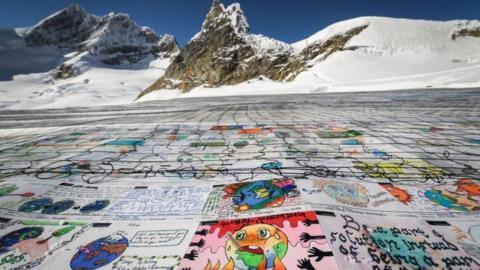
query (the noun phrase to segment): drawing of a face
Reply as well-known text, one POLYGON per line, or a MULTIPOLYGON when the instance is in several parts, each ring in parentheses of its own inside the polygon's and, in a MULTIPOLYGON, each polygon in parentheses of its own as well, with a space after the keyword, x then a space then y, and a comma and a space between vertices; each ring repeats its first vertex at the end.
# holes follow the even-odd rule
POLYGON ((236 208, 236 211, 246 211, 252 209, 259 209, 278 206, 282 205, 286 198, 286 192, 279 187, 274 185, 269 181, 259 181, 253 182, 240 187, 233 193, 232 198, 233 203, 236 208))
POLYGON ((226 243, 226 254, 229 260, 230 264, 233 262, 234 269, 248 270, 251 269, 284 269, 281 260, 287 253, 288 241, 286 234, 279 229, 271 225, 265 224, 247 225, 234 233, 226 243))
POLYGON ((380 183, 379 185, 381 186, 393 196, 399 200, 401 202, 405 204, 407 204, 411 202, 411 195, 405 190, 397 187, 392 184, 388 183, 380 183))
POLYGON ((40 236, 43 232, 45 230, 41 227, 26 227, 9 233, 5 235, 0 238, 0 254, 7 252, 16 244, 22 241, 36 238, 40 236))
POLYGON ((72 258, 70 262, 70 266, 72 270, 92 270, 100 268, 112 262, 122 255, 128 246, 128 239, 123 236, 119 234, 114 234, 107 237, 100 238, 80 248, 80 249, 72 258))

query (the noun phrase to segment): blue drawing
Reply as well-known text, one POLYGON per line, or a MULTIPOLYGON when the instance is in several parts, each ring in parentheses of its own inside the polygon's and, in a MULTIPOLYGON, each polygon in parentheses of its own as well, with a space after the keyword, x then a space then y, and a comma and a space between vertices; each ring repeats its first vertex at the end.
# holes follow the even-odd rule
POLYGON ((346 140, 342 140, 341 143, 343 145, 361 145, 362 143, 357 139, 348 139, 346 140))
POLYGON ((15 231, 13 231, 5 235, 0 238, 0 254, 10 251, 12 246, 24 240, 26 240, 33 239, 38 237, 43 233, 44 229, 41 227, 26 227, 15 231))
POLYGON ((277 169, 277 170, 282 168, 282 163, 278 161, 274 161, 276 162, 271 162, 262 164, 261 167, 262 169, 267 170, 273 170, 277 169))
POLYGON ((39 210, 45 207, 53 204, 53 200, 50 198, 38 198, 40 199, 35 199, 24 203, 19 207, 18 211, 28 213, 34 212, 39 210))
POLYGON ((378 158, 382 158, 386 156, 387 154, 387 153, 381 150, 376 149, 375 148, 372 152, 374 156, 378 158))
POLYGON ((469 210, 465 207, 457 203, 458 202, 454 199, 446 196, 440 191, 434 190, 428 190, 424 192, 424 194, 429 200, 438 205, 442 206, 446 208, 455 210, 460 211, 467 211, 469 210))
POLYGON ((96 212, 101 210, 105 208, 110 204, 109 200, 97 200, 81 207, 79 211, 86 214, 96 212))
POLYGON ((52 215, 61 213, 69 209, 74 206, 75 202, 72 200, 63 200, 54 203, 50 205, 45 206, 41 212, 43 214, 52 214, 52 215))
POLYGON ((109 264, 118 258, 124 253, 128 246, 128 239, 123 236, 118 234, 116 234, 106 237, 100 238, 80 248, 80 249, 72 258, 70 262, 70 266, 72 270, 90 270, 97 269, 109 264))
POLYGON ((142 139, 119 139, 111 141, 110 141, 104 144, 107 145, 126 146, 130 146, 132 147, 140 145, 144 145, 144 140, 142 139))

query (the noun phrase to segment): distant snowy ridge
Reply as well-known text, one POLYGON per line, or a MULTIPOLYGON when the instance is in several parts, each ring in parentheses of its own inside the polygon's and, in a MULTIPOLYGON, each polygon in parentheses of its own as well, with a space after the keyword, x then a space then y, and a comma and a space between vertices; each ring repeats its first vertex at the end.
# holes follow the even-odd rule
MULTIPOLYGON (((46 46, 58 48, 62 53, 74 56, 87 52, 90 60, 95 59, 104 64, 111 65, 122 65, 135 64, 147 58, 169 57, 179 50, 175 38, 171 35, 158 35, 151 28, 138 26, 127 14, 113 12, 101 17, 89 14, 76 3, 49 16, 32 27, 16 30, 25 41, 27 47, 37 48, 46 46)), ((59 65, 55 78, 65 78, 78 75, 73 71, 77 69, 69 59, 68 64, 59 65)))
POLYGON ((89 14, 78 5, 71 5, 66 8, 53 14, 42 20, 34 26, 14 29, 0 29, 0 70, 2 70, 0 80, 4 80, 13 75, 13 80, 0 82, 0 92, 2 96, 0 108, 41 108, 75 106, 84 106, 128 103, 134 100, 135 96, 161 75, 170 63, 171 59, 179 50, 174 35, 158 35, 151 28, 138 26, 127 14, 117 13, 110 13, 102 17, 89 14))
POLYGON ((451 57, 464 57, 472 54, 476 57, 480 57, 480 42, 477 38, 471 37, 465 37, 457 39, 452 38, 453 34, 462 29, 480 27, 480 21, 476 20, 472 21, 463 20, 445 21, 435 21, 404 19, 398 19, 382 17, 361 17, 339 22, 332 25, 303 40, 292 44, 295 49, 300 50, 313 43, 318 42, 322 42, 335 35, 346 31, 360 25, 368 25, 367 29, 347 42, 347 47, 364 51, 373 54, 392 55, 404 53, 427 53, 443 55, 451 57))

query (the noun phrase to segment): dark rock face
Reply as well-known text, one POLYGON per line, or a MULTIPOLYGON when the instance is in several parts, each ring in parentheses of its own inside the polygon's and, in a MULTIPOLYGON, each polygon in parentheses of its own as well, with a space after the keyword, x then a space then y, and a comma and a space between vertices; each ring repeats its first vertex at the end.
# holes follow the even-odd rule
POLYGON ((452 40, 454 40, 459 37, 473 37, 480 38, 480 27, 476 27, 478 28, 463 28, 456 31, 451 35, 452 40))
POLYGON ((136 63, 150 55, 155 56, 159 54, 166 57, 178 51, 179 50, 174 37, 168 35, 160 36, 147 27, 139 27, 127 14, 115 13, 111 13, 101 19, 96 28, 96 29, 86 42, 83 42, 82 49, 88 51, 91 55, 96 56, 104 63, 112 65, 117 65, 123 63, 136 63))
POLYGON ((174 60, 166 71, 165 75, 147 90, 147 92, 163 88, 178 88, 184 91, 188 91, 197 86, 204 84, 215 86, 226 84, 234 84, 269 73, 277 65, 283 63, 289 58, 290 50, 286 44, 257 35, 248 35, 249 27, 243 12, 238 4, 234 4, 226 8, 215 0, 202 26, 202 30, 193 38, 174 60), (271 47, 268 52, 260 56, 254 42, 267 42, 271 47))
MULTIPOLYGON (((169 57, 173 54, 177 53, 179 49, 174 37, 169 35, 159 35, 149 28, 138 26, 128 15, 119 13, 111 13, 103 17, 99 17, 86 13, 79 5, 72 5, 46 18, 27 31, 24 37, 27 45, 32 47, 49 46, 55 46, 62 50, 67 51, 87 52, 104 63, 109 65, 128 64, 134 64, 144 59, 149 56, 158 57, 169 57)), ((60 72, 58 78, 70 77, 74 75, 72 72, 62 72, 67 71, 64 67, 60 67, 56 70, 60 72)))
POLYGON ((62 64, 54 70, 52 71, 52 75, 53 79, 66 79, 74 77, 78 74, 78 70, 72 65, 66 64, 62 64))
POLYGON ((168 68, 163 76, 147 89, 141 93, 139 97, 158 89, 179 89, 184 92, 189 92, 192 88, 202 85, 215 86, 237 84, 261 76, 280 81, 293 80, 300 72, 304 70, 307 62, 321 55, 325 58, 336 51, 341 50, 350 38, 364 30, 367 26, 356 28, 342 35, 336 36, 326 41, 319 43, 314 43, 298 53, 288 44, 259 35, 249 34, 249 27, 243 12, 238 4, 231 5, 226 8, 216 0, 213 4, 202 26, 201 30, 181 51, 168 68))
POLYGON ((94 30, 95 25, 98 23, 98 18, 85 12, 79 5, 72 5, 67 8, 54 14, 43 20, 38 24, 32 28, 26 33, 25 38, 27 45, 32 46, 57 46, 61 48, 74 48, 87 39, 94 30))
POLYGON ((353 37, 359 34, 369 26, 367 25, 356 27, 342 34, 336 35, 322 42, 317 42, 310 45, 305 48, 297 55, 290 59, 286 65, 278 70, 273 78, 273 79, 291 81, 300 73, 307 69, 307 62, 313 59, 317 59, 319 57, 318 61, 323 61, 335 52, 343 50, 347 42, 353 37))

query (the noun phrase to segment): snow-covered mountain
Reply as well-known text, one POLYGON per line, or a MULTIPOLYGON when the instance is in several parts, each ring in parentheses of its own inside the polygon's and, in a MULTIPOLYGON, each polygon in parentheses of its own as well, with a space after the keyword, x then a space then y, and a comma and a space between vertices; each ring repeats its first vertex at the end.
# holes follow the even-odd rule
POLYGON ((98 105, 131 102, 139 92, 153 82, 158 74, 162 74, 174 55, 180 51, 173 35, 158 35, 151 28, 138 26, 127 14, 117 13, 110 13, 102 17, 89 14, 79 6, 74 4, 45 18, 32 27, 0 30, 0 68, 2 72, 0 79, 7 80, 13 76, 13 80, 0 82, 0 91, 7 94, 0 100, 0 107, 20 108, 27 107, 61 107, 71 105, 98 105))
POLYGON ((312 67, 298 75, 295 81, 299 83, 309 82, 321 85, 328 89, 338 90, 389 89, 400 88, 466 86, 478 86, 480 82, 480 21, 457 20, 453 21, 434 21, 398 19, 379 17, 361 17, 337 23, 328 27, 304 40, 291 44, 298 52, 313 43, 322 42, 337 34, 361 25, 369 25, 365 30, 351 38, 346 44, 344 49, 325 59, 315 59, 308 64, 312 67))
POLYGON ((102 17, 89 14, 77 5, 73 5, 48 17, 32 27, 0 30, 0 80, 15 74, 13 80, 0 82, 0 108, 37 108, 131 103, 140 94, 138 101, 184 97, 230 95, 269 94, 401 89, 434 87, 480 87, 480 20, 431 21, 373 17, 362 17, 336 23, 303 40, 290 44, 251 32, 245 15, 239 4, 225 6, 218 0, 214 0, 200 30, 183 49, 179 49, 173 36, 157 34, 147 27, 139 27, 127 14, 111 13, 102 17))
POLYGON ((24 29, 23 34, 27 45, 32 47, 49 46, 55 46, 60 48, 75 49, 80 46, 81 43, 88 39, 101 19, 100 17, 89 14, 83 9, 79 5, 73 4, 64 9, 57 12, 45 18, 32 27, 24 29))
POLYGON ((227 7, 216 0, 212 5, 203 24, 200 32, 195 35, 167 69, 165 75, 142 94, 159 89, 179 89, 185 92, 204 84, 215 86, 238 83, 267 74, 274 75, 277 66, 285 61, 292 52, 292 47, 286 43, 266 37, 249 33, 249 25, 239 4, 233 4, 227 7))
POLYGON ((139 100, 217 95, 294 93, 300 92, 378 90, 435 87, 464 87, 480 85, 480 21, 459 20, 446 22, 387 18, 381 17, 362 17, 336 23, 305 39, 292 44, 287 44, 261 36, 250 34, 245 15, 237 3, 225 8, 219 1, 215 1, 203 24, 202 29, 182 51, 160 79, 141 94, 139 100))

